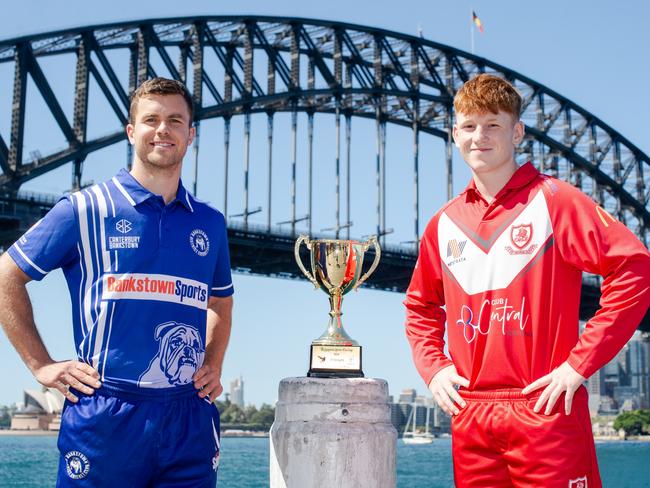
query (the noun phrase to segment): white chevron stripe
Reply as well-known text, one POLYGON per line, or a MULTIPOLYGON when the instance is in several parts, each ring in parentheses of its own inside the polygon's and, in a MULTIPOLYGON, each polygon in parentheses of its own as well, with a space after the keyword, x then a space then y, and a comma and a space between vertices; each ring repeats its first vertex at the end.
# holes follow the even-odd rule
POLYGON ((490 290, 507 288, 514 279, 538 254, 549 237, 553 234, 552 224, 543 192, 540 190, 537 194, 513 222, 503 230, 487 253, 475 244, 445 213, 442 214, 438 225, 439 253, 448 270, 467 294, 472 295, 490 290), (510 254, 505 248, 518 249, 511 243, 510 232, 512 226, 526 225, 532 224, 532 237, 525 249, 530 249, 535 246, 534 251, 529 254, 510 254), (461 256, 457 260, 453 256, 445 258, 448 242, 453 239, 460 240, 467 238, 467 242, 461 256))

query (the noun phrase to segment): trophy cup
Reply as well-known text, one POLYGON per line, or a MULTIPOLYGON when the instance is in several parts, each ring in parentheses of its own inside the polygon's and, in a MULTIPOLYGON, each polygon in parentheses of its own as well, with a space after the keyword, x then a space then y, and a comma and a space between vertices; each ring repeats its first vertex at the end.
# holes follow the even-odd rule
POLYGON ((371 236, 367 242, 348 240, 311 240, 305 235, 300 235, 296 242, 294 251, 296 261, 301 271, 316 287, 321 289, 329 295, 330 305, 328 329, 317 339, 311 342, 310 366, 307 376, 314 377, 363 377, 361 357, 361 346, 348 335, 341 322, 341 308, 343 296, 350 291, 359 287, 374 271, 379 263, 381 252, 376 236, 371 236), (361 277, 364 255, 372 243, 375 250, 375 259, 367 272, 361 277), (299 250, 303 242, 309 250, 311 259, 311 273, 306 269, 300 257, 299 250))

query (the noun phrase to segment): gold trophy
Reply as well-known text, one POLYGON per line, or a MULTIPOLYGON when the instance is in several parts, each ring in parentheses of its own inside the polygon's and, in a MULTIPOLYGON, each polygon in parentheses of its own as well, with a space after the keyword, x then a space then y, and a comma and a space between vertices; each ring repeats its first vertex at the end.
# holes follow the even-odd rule
POLYGON ((359 287, 375 270, 380 260, 381 250, 376 236, 372 236, 365 242, 350 240, 310 240, 308 236, 300 235, 295 244, 295 259, 301 271, 316 287, 321 289, 329 295, 330 305, 330 318, 326 331, 311 344, 310 365, 307 376, 316 377, 363 377, 362 365, 361 346, 346 333, 341 322, 341 308, 343 296, 350 291, 359 287), (375 250, 375 259, 367 272, 361 277, 364 255, 372 243, 375 250), (299 252, 303 242, 309 250, 311 258, 311 274, 303 265, 299 252))

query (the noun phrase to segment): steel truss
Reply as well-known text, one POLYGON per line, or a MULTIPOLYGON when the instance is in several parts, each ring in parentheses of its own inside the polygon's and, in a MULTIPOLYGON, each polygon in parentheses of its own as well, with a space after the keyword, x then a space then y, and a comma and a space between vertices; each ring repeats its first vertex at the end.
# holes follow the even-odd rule
MULTIPOLYGON (((195 123, 207 118, 224 117, 227 127, 232 116, 265 113, 269 116, 269 141, 271 145, 274 112, 332 113, 337 117, 337 133, 341 114, 349 125, 350 117, 366 117, 377 121, 377 233, 385 234, 385 158, 383 148, 386 123, 412 127, 414 152, 415 240, 419 239, 418 200, 418 136, 421 131, 441 138, 447 143, 446 164, 448 194, 450 198, 452 173, 450 126, 453 95, 463 83, 479 72, 499 73, 514 83, 525 98, 522 120, 526 123, 526 138, 519 148, 518 160, 532 159, 543 171, 557 176, 582 189, 636 232, 647 246, 650 223, 650 158, 597 117, 543 85, 488 60, 425 39, 374 28, 327 21, 286 18, 236 16, 146 20, 65 30, 0 42, 0 63, 14 63, 12 119, 10 137, 0 134, 0 189, 14 194, 24 182, 73 161, 73 186, 80 186, 83 161, 88 154, 126 138, 121 125, 105 136, 87 140, 90 77, 94 80, 120 122, 126 123, 129 93, 146 78, 159 74, 182 80, 191 88, 197 107, 195 123), (52 153, 25 158, 23 147, 28 77, 34 82, 68 144, 65 148, 52 153), (72 121, 67 118, 40 65, 46 57, 68 53, 76 54, 75 94, 72 121), (129 52, 128 76, 123 76, 110 54, 116 51, 129 52), (208 55, 219 63, 219 75, 205 66, 208 55), (155 72, 153 56, 167 72, 155 72)), ((337 207, 336 234, 350 223, 341 221, 337 207)), ((248 208, 246 198, 244 220, 255 211, 248 208)), ((299 219, 295 212, 295 193, 292 228, 299 219)))
MULTIPOLYGON (((326 21, 291 18, 235 16, 146 20, 70 29, 0 42, 0 63, 14 64, 13 97, 10 135, 0 134, 0 238, 2 246, 12 242, 53 204, 53 200, 17 192, 23 183, 72 161, 72 188, 79 188, 86 155, 123 140, 130 93, 145 79, 158 75, 181 79, 191 90, 196 106, 194 156, 196 182, 201 120, 218 117, 224 118, 224 214, 228 215, 228 181, 231 118, 244 116, 244 209, 240 221, 228 221, 233 267, 239 271, 297 278, 291 251, 298 221, 306 220, 312 234, 312 157, 315 113, 333 113, 336 123, 336 222, 330 230, 350 237, 350 133, 352 117, 370 118, 376 122, 376 185, 377 235, 383 236, 391 231, 386 227, 386 125, 397 124, 413 130, 413 242, 417 245, 421 232, 419 217, 420 132, 443 139, 447 197, 452 198, 452 99, 462 83, 481 72, 497 73, 512 81, 524 97, 523 119, 527 134, 516 155, 521 162, 530 159, 543 170, 582 189, 635 231, 648 246, 650 183, 649 157, 596 116, 541 84, 483 58, 421 38, 368 27, 326 21), (274 113, 292 113, 291 232, 271 226, 272 181, 268 179, 267 227, 248 223, 248 216, 261 210, 249 208, 248 177, 251 114, 266 114, 268 121, 268 168, 271 175, 274 113), (23 153, 26 111, 33 97, 26 96, 30 78, 45 103, 66 142, 66 147, 44 155, 23 153), (48 58, 68 54, 76 58, 74 104, 71 120, 67 117, 42 67, 48 58), (307 216, 298 216, 296 207, 297 113, 308 114, 308 155, 307 216), (115 129, 100 137, 88 138, 88 113, 97 96, 103 97, 116 117, 115 129), (344 123, 345 155, 341 155, 341 117, 344 123), (341 175, 347 175, 346 195, 341 195, 341 175), (93 81, 100 89, 90 97, 89 88, 93 81), (339 202, 345 198, 345 218, 339 202)), ((382 264, 367 285, 385 290, 404 291, 417 257, 413 246, 391 246, 382 241, 382 264)), ((583 283, 581 317, 588 318, 597 310, 599 282, 588 276, 583 283)), ((650 331, 650 312, 639 328, 650 331)))

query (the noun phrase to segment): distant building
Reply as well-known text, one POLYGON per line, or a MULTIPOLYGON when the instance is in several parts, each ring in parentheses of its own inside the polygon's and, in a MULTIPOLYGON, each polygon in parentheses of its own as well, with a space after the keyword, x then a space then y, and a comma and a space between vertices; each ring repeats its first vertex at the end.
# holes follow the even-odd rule
POLYGON ((413 409, 415 408, 416 425, 418 429, 424 430, 427 417, 427 410, 429 410, 429 431, 435 435, 439 435, 445 433, 450 433, 451 422, 451 418, 441 410, 431 397, 418 396, 415 389, 404 389, 399 397, 398 403, 391 403, 391 422, 397 431, 399 436, 403 434, 406 427, 406 423, 410 416, 413 409))
POLYGON ((639 408, 650 408, 650 342, 647 335, 637 331, 628 344, 629 386, 638 390, 639 408))
POLYGON ((244 382, 241 376, 230 382, 230 399, 231 403, 236 405, 240 407, 240 408, 244 408, 244 382))
POLYGON ((64 396, 57 390, 44 388, 40 391, 36 390, 24 390, 24 406, 15 412, 11 420, 11 430, 59 430, 60 426, 60 418, 64 403, 64 396))
POLYGON ((407 403, 409 404, 414 403, 417 395, 417 393, 415 389, 404 389, 400 395, 398 401, 398 403, 407 403))
POLYGON ((591 415, 593 416, 597 415, 600 409, 601 400, 604 395, 604 376, 602 369, 597 371, 587 380, 586 384, 589 395, 589 402, 588 407, 591 415))

